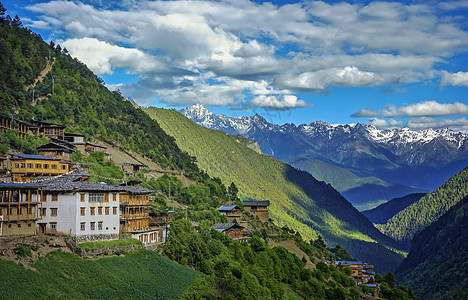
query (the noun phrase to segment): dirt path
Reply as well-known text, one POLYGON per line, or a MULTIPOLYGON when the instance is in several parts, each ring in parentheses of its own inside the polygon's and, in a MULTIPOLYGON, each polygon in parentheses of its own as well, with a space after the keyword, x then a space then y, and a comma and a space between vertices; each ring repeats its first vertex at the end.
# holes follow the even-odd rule
POLYGON ((277 246, 281 246, 285 248, 290 252, 294 254, 301 260, 304 256, 307 260, 307 261, 305 265, 306 268, 313 270, 315 269, 315 264, 312 263, 309 258, 308 255, 299 248, 294 241, 290 240, 283 241, 277 242, 269 240, 269 246, 272 247, 277 246))
POLYGON ((52 69, 52 67, 55 61, 55 57, 54 60, 51 64, 49 60, 47 60, 47 62, 46 67, 42 70, 35 80, 33 84, 26 86, 25 85, 25 90, 27 91, 36 86, 38 82, 43 82, 43 81, 45 77, 52 69))

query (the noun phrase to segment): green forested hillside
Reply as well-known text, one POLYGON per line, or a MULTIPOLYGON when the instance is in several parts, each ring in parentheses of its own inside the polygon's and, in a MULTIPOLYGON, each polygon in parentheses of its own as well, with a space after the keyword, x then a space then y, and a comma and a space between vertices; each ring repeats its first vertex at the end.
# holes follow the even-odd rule
POLYGON ((59 250, 49 254, 32 265, 36 270, 28 269, 14 262, 0 259, 0 268, 2 272, 0 279, 0 299, 137 299, 175 299, 182 295, 200 273, 191 270, 175 263, 163 256, 151 251, 141 250, 127 254, 124 258, 115 256, 94 260, 84 260, 73 254, 66 253, 59 250))
POLYGON ((98 139, 123 148, 136 151, 150 158, 165 168, 182 169, 194 179, 199 175, 197 166, 193 162, 193 158, 180 150, 175 143, 173 138, 167 135, 158 124, 133 103, 125 99, 117 92, 111 92, 102 84, 102 80, 95 75, 82 63, 68 55, 67 51, 58 45, 47 45, 40 37, 21 25, 21 21, 10 22, 4 18, 0 18, 0 112, 28 121, 32 119, 59 123, 67 126, 68 131, 85 134, 87 139, 98 139), (34 84, 36 78, 42 78, 39 73, 51 63, 53 67, 42 80, 34 84))
POLYGON ((377 225, 381 231, 399 241, 404 241, 408 242, 413 237, 415 233, 423 229, 435 221, 452 207, 468 195, 468 167, 463 170, 449 179, 449 180, 433 192, 426 195, 419 200, 398 213, 382 225, 377 225))
POLYGON ((422 299, 468 299, 468 197, 466 197, 454 206, 438 220, 433 223, 425 229, 414 236, 410 253, 401 265, 395 275, 398 281, 412 286, 414 292, 422 299))
POLYGON ((147 113, 158 121, 166 132, 174 136, 179 146, 196 157, 201 168, 205 170, 210 174, 219 177, 227 186, 233 181, 239 189, 240 198, 267 199, 272 201, 271 212, 271 217, 277 225, 282 226, 286 225, 298 231, 307 239, 316 238, 318 232, 331 244, 337 243, 346 247, 354 256, 364 260, 372 261, 380 270, 385 271, 394 269, 402 259, 402 256, 391 251, 387 247, 398 247, 392 240, 378 232, 375 227, 335 190, 331 186, 316 180, 309 174, 295 169, 270 157, 255 152, 236 141, 236 138, 223 132, 207 129, 197 125, 176 111, 153 108, 148 108, 147 113))
POLYGON ((426 195, 423 193, 417 193, 413 194, 410 194, 403 197, 393 199, 387 202, 382 204, 375 208, 370 210, 362 211, 362 214, 368 218, 372 223, 379 224, 383 224, 387 222, 391 218, 399 212, 420 199, 426 195))
POLYGON ((373 208, 393 198, 420 191, 418 189, 389 182, 380 179, 376 177, 360 177, 343 168, 332 165, 317 159, 303 158, 293 161, 288 161, 292 166, 310 173, 317 179, 329 183, 336 189, 360 211, 373 208))

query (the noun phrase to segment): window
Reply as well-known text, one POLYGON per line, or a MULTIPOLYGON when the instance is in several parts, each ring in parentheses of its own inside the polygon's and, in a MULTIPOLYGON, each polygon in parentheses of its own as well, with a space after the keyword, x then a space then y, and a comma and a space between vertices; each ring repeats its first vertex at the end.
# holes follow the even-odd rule
POLYGON ((15 163, 15 168, 19 168, 20 166, 20 164, 19 163, 15 163))
POLYGON ((55 169, 53 170, 57 169, 57 165, 53 164, 55 165, 51 165, 51 169, 55 169))
POLYGON ((102 230, 103 226, 103 222, 98 222, 98 230, 102 230))
POLYGON ((25 163, 21 163, 21 168, 25 169, 24 168, 26 167, 26 164, 25 163))
POLYGON ((36 168, 39 169, 43 168, 42 167, 42 165, 40 164, 36 164, 36 168))
POLYGON ((17 213, 17 209, 15 208, 10 208, 10 215, 16 215, 17 213))
POLYGON ((41 216, 42 214, 42 216, 46 216, 46 211, 47 209, 46 208, 42 208, 41 216))
POLYGON ((18 227, 19 228, 21 228, 21 224, 19 222, 18 227))
POLYGON ((115 193, 113 193, 113 201, 117 201, 117 194, 115 193))
POLYGON ((30 223, 28 223, 28 227, 32 227, 32 224, 30 223))
POLYGON ((31 169, 32 167, 33 169, 33 164, 32 163, 28 163, 27 166, 27 168, 31 169))
POLYGON ((90 228, 93 232, 95 229, 95 222, 91 222, 90 224, 90 228))
POLYGON ((51 222, 50 225, 50 229, 52 230, 56 230, 57 228, 57 223, 55 222, 51 222))
POLYGON ((117 215, 117 207, 113 207, 113 215, 117 215))
POLYGON ((81 231, 85 231, 85 222, 81 222, 80 225, 80 229, 81 231))
POLYGON ((85 202, 85 194, 81 194, 80 197, 81 197, 80 200, 81 202, 85 202))
POLYGON ((105 214, 108 215, 109 215, 110 209, 109 207, 105 207, 105 214))
POLYGON ((94 216, 95 214, 95 207, 91 207, 90 210, 90 215, 94 216))
POLYGON ((85 209, 87 208, 83 207, 80 207, 80 212, 81 216, 85 216, 85 209))
POLYGON ((102 215, 102 207, 98 207, 98 215, 102 215))
POLYGON ((57 210, 59 209, 55 208, 51 208, 51 216, 56 217, 57 215, 57 210))
POLYGON ((0 208, 0 215, 3 215, 3 210, 4 209, 0 208))
POLYGON ((66 169, 66 165, 62 165, 62 169, 65 170, 66 169))
POLYGON ((44 169, 49 169, 49 165, 48 164, 44 164, 44 169))
POLYGON ((52 194, 52 201, 58 201, 58 194, 52 194))
POLYGON ((109 195, 107 192, 105 195, 105 200, 103 201, 108 202, 109 202, 109 195))
POLYGON ((29 207, 28 212, 29 215, 32 215, 33 213, 32 207, 29 207))
POLYGON ((97 193, 99 194, 93 193, 95 194, 89 194, 89 202, 104 202, 104 194, 102 193, 97 193))

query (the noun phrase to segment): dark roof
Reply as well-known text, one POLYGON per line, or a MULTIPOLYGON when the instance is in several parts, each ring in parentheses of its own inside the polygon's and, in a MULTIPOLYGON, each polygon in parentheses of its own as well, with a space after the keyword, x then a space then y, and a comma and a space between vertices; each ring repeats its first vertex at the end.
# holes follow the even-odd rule
POLYGON ((30 123, 34 125, 45 126, 54 126, 61 127, 65 128, 66 126, 67 125, 62 125, 54 123, 44 122, 46 121, 31 120, 30 123))
POLYGON ((236 205, 223 205, 216 209, 219 211, 230 211, 234 209, 241 209, 236 205))
POLYGON ((59 144, 54 142, 50 142, 43 145, 37 147, 36 149, 39 150, 52 150, 61 149, 66 150, 72 152, 76 151, 75 150, 62 144, 59 144))
POLYGON ((99 147, 107 149, 107 146, 102 145, 94 143, 89 142, 85 142, 85 144, 86 144, 99 147))
POLYGON ((121 190, 119 191, 126 191, 133 194, 146 194, 151 193, 156 191, 139 186, 119 186, 117 187, 121 190))
POLYGON ((148 167, 148 165, 140 163, 123 162, 122 162, 121 165, 125 165, 136 166, 148 167))
POLYGON ((9 155, 18 157, 26 159, 32 159, 49 160, 53 160, 57 161, 58 160, 62 160, 59 158, 51 157, 39 155, 26 154, 8 153, 7 154, 9 155))
POLYGON ((121 187, 113 186, 103 183, 92 182, 86 181, 80 181, 84 174, 71 174, 49 180, 42 183, 44 186, 44 191, 66 192, 77 191, 92 191, 101 192, 112 191, 119 192, 121 187))
POLYGON ((0 188, 40 188, 44 187, 42 185, 25 183, 19 183, 11 182, 1 183, 0 181, 0 188))
POLYGON ((245 228, 235 223, 217 223, 213 225, 212 228, 220 232, 224 232, 226 230, 233 228, 245 228))
POLYGON ((54 142, 54 143, 66 146, 72 149, 75 149, 76 147, 74 143, 69 142, 65 140, 60 139, 52 138, 52 142, 54 142))
POLYGON ((65 137, 70 136, 80 136, 84 137, 85 136, 84 134, 74 133, 68 132, 63 133, 65 134, 65 137))
POLYGON ((362 265, 362 261, 335 261, 334 263, 335 265, 339 265, 346 266, 354 264, 358 264, 362 265))
POLYGON ((268 200, 259 201, 253 200, 244 200, 243 203, 244 206, 270 206, 270 201, 268 200))

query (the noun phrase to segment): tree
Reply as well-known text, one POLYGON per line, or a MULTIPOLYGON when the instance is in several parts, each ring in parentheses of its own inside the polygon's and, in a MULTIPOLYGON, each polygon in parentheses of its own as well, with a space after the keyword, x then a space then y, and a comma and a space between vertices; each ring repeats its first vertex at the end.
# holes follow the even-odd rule
POLYGON ((5 14, 5 13, 7 10, 0 1, 0 17, 1 19, 5 18, 3 17, 5 14))
POLYGON ((229 199, 232 201, 236 201, 238 199, 237 195, 238 191, 238 189, 234 183, 233 181, 230 186, 228 188, 229 199))
POLYGON ((11 23, 13 27, 22 27, 22 23, 18 15, 16 15, 11 23))
POLYGON ((388 287, 393 289, 394 287, 395 289, 395 277, 393 273, 389 272, 387 274, 383 276, 383 280, 386 284, 387 282, 388 287))

